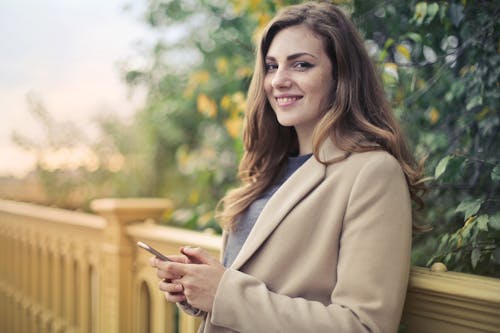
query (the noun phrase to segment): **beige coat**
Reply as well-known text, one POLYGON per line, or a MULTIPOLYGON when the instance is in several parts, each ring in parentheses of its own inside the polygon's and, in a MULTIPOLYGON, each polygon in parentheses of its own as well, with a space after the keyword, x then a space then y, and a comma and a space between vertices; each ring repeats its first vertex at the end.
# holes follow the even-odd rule
MULTIPOLYGON (((235 261, 222 277, 215 298, 212 312, 207 314, 199 332, 253 332, 257 333, 280 332, 288 333, 297 332, 376 332, 392 333, 397 331, 404 301, 409 273, 411 240, 411 206, 407 185, 399 163, 384 151, 351 154, 346 160, 326 167, 312 157, 285 182, 267 203, 235 261)), ((344 154, 329 141, 321 150, 321 157, 327 159, 344 154)))

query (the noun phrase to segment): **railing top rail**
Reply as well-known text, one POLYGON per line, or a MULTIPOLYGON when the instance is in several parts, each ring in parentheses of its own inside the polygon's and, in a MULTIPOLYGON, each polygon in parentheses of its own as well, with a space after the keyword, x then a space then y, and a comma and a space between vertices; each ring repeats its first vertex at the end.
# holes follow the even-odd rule
POLYGON ((118 220, 122 223, 127 223, 141 221, 149 219, 159 220, 165 211, 173 206, 169 199, 151 198, 130 198, 124 199, 108 198, 104 198, 91 201, 91 209, 106 218, 110 218, 113 220, 118 220))
POLYGON ((5 213, 13 215, 47 221, 54 223, 59 223, 67 225, 72 225, 95 229, 104 229, 106 225, 106 220, 102 217, 96 215, 56 208, 48 207, 26 203, 0 199, 0 213, 5 213))
POLYGON ((136 224, 127 226, 127 234, 136 239, 158 241, 168 243, 174 243, 184 245, 195 245, 206 249, 210 251, 218 251, 221 249, 222 241, 222 237, 218 235, 208 234, 195 231, 160 225, 149 223, 145 223, 143 224, 136 224))
POLYGON ((500 279, 496 278, 475 275, 449 271, 445 272, 431 272, 428 268, 418 267, 412 267, 412 271, 409 285, 410 289, 417 290, 424 290, 428 293, 433 293, 443 295, 448 295, 473 300, 477 302, 483 302, 493 304, 500 306, 500 279))

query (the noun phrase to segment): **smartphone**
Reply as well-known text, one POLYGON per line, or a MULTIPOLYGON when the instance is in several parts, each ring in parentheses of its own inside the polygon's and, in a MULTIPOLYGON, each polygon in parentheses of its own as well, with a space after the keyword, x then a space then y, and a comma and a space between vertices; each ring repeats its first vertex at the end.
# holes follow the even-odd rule
POLYGON ((138 246, 148 251, 153 254, 159 259, 165 261, 171 261, 170 259, 157 250, 150 246, 145 243, 139 241, 137 244, 138 246))

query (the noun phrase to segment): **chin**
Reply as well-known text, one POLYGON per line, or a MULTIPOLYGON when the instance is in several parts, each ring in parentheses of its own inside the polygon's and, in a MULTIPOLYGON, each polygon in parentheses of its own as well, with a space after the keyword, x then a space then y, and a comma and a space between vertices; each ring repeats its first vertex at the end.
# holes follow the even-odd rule
POLYGON ((280 125, 286 127, 292 127, 296 125, 296 122, 289 119, 287 119, 279 118, 278 116, 277 120, 280 125))

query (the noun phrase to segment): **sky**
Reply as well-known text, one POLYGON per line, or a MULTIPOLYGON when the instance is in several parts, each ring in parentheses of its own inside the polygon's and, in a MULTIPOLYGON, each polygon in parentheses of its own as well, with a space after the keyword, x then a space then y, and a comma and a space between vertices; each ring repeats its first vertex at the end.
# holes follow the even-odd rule
POLYGON ((11 176, 22 177, 33 168, 35 159, 34 154, 20 148, 12 143, 12 133, 16 132, 35 140, 43 140, 43 132, 40 125, 29 111, 26 94, 33 94, 39 98, 53 117, 59 122, 69 121, 75 123, 91 136, 96 130, 92 119, 104 112, 113 113, 125 118, 130 117, 143 101, 140 91, 132 93, 121 78, 121 68, 126 64, 133 66, 145 61, 141 56, 144 50, 155 41, 159 33, 150 29, 141 19, 146 0, 0 0, 0 111, 0 176, 11 176))

